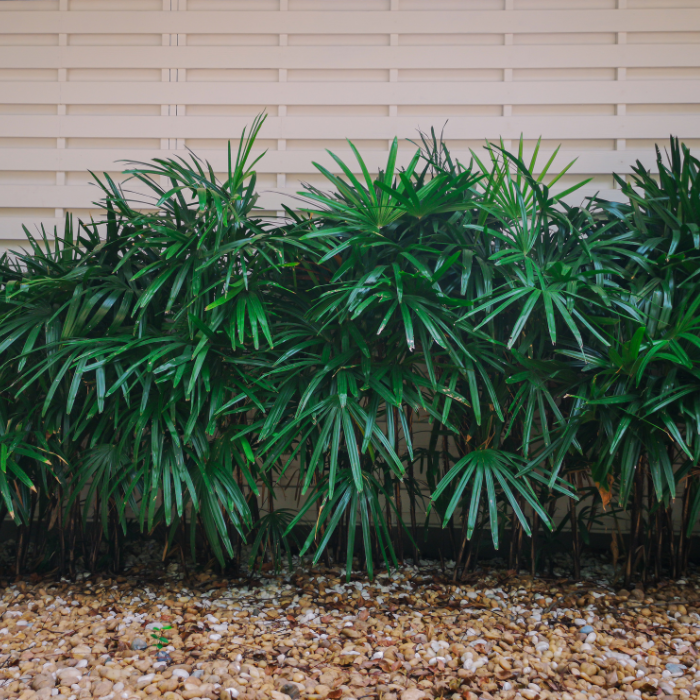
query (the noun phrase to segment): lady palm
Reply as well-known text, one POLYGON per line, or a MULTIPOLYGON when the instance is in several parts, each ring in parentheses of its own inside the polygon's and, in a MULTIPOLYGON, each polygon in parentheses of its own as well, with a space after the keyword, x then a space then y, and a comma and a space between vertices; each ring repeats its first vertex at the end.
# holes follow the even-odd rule
MULTIPOLYGON (((433 134, 403 170, 396 167, 397 143, 393 143, 385 170, 371 176, 357 150, 352 167, 333 155, 339 175, 320 167, 330 189, 306 188, 303 209, 276 225, 256 214, 254 140, 264 120, 258 119, 230 163, 223 182, 197 157, 129 165, 129 181, 121 186, 101 177, 103 220, 67 227, 56 243, 28 238, 31 251, 3 261, 0 336, 3 377, 0 494, 6 511, 25 526, 42 509, 50 509, 68 549, 77 525, 97 516, 112 543, 134 515, 144 531, 163 525, 168 546, 188 528, 193 552, 201 531, 220 562, 234 555, 234 543, 255 528, 250 562, 268 551, 276 567, 296 543, 318 561, 333 548, 350 574, 359 531, 367 570, 399 563, 405 505, 410 502, 412 538, 418 537, 416 507, 424 479, 443 526, 462 522, 461 553, 478 528, 488 523, 496 547, 505 514, 511 514, 513 542, 552 522, 558 500, 575 498, 571 475, 606 505, 613 490, 636 510, 630 556, 641 542, 641 498, 648 473, 656 514, 666 510, 680 481, 687 481, 684 527, 691 528, 700 509, 696 464, 700 455, 698 389, 698 163, 674 143, 669 166, 660 161, 660 185, 639 165, 624 204, 595 200, 580 208, 564 203, 581 184, 557 194, 545 182, 552 160, 536 171, 536 161, 495 146, 466 166, 454 160, 433 134), (297 511, 273 508, 275 484, 295 478, 302 502, 297 511), (256 500, 263 486, 271 507, 262 516, 256 500), (429 421, 429 441, 417 437, 416 426, 429 421), (297 538, 300 523, 310 526, 308 538, 297 538)), ((92 566, 96 565, 100 535, 90 542, 92 566)), ((655 533, 667 532, 658 515, 655 533)), ((580 522, 573 504, 569 522, 580 522)))

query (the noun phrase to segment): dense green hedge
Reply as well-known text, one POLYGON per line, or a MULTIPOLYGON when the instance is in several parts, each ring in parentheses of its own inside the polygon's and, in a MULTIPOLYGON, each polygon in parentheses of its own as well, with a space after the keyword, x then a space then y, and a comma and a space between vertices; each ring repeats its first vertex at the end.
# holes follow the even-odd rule
POLYGON ((537 564, 538 543, 524 547, 523 534, 548 542, 557 504, 573 534, 575 568, 588 532, 603 512, 632 511, 628 540, 612 546, 627 553, 627 566, 685 568, 689 534, 700 510, 697 463, 700 452, 700 180, 697 160, 673 139, 669 157, 658 156, 659 177, 637 164, 631 177, 616 177, 624 201, 588 200, 580 206, 568 206, 580 185, 555 194, 547 167, 495 146, 462 165, 435 137, 425 137, 407 169, 397 169, 395 140, 385 170, 370 176, 358 152, 352 166, 333 155, 340 177, 319 166, 329 192, 308 186, 282 222, 265 219, 256 208, 256 178, 250 152, 262 121, 258 119, 232 156, 224 183, 198 158, 133 164, 127 185, 95 177, 102 190, 102 220, 67 224, 62 235, 27 237, 27 251, 1 260, 0 350, 2 354, 0 472, 3 514, 20 525, 17 570, 42 564, 70 570, 76 555, 94 568, 107 541, 115 558, 131 517, 147 532, 162 524, 170 547, 189 538, 194 556, 201 531, 212 554, 222 561, 234 557, 242 535, 278 564, 293 539, 284 534, 301 519, 315 523, 301 549, 350 559, 359 532, 367 569, 403 558, 404 536, 420 547, 419 505, 425 502, 453 532, 460 565, 473 564, 472 534, 488 531, 495 545, 508 529, 511 565, 537 564), (274 509, 275 484, 298 474, 300 505, 296 512, 274 509), (675 493, 683 494, 681 530, 673 535, 672 510, 675 493), (429 420, 430 441, 413 444, 417 420, 429 420), (87 528, 95 517, 104 527, 87 528))

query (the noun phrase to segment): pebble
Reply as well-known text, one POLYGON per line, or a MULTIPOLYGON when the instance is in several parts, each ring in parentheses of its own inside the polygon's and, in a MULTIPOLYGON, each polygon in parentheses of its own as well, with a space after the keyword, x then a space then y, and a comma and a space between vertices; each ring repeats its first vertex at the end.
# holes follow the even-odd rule
POLYGON ((139 573, 111 579, 92 577, 73 583, 58 581, 20 582, 0 588, 0 700, 305 700, 377 698, 388 700, 649 700, 665 697, 700 700, 700 578, 630 591, 617 590, 598 578, 580 583, 509 576, 494 571, 457 584, 436 568, 405 566, 400 572, 368 582, 356 574, 348 584, 340 568, 303 568, 284 577, 230 580, 197 574, 186 580, 171 576, 145 580, 139 573), (145 640, 156 627, 166 639, 161 650, 145 640))
POLYGON ((666 663, 665 668, 673 675, 682 675, 686 669, 685 665, 674 663, 666 663))
MULTIPOLYGON (((281 687, 280 692, 289 696, 293 700, 297 700, 300 696, 299 688, 295 685, 290 684, 286 684, 281 687)), ((301 674, 293 674, 296 675, 303 675, 301 674)))
POLYGON ((137 651, 142 651, 148 648, 148 644, 144 639, 140 637, 135 637, 131 644, 131 649, 137 651))

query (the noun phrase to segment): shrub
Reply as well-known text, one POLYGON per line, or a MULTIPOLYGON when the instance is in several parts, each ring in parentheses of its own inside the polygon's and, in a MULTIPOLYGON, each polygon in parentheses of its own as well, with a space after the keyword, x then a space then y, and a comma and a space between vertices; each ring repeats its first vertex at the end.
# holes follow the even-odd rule
POLYGON ((678 573, 686 567, 690 534, 700 511, 697 465, 700 452, 699 297, 700 207, 698 161, 673 138, 668 163, 658 153, 659 182, 638 163, 629 184, 619 177, 624 203, 592 198, 579 207, 567 203, 584 182, 557 194, 544 181, 550 166, 531 163, 495 144, 464 166, 433 135, 425 137, 407 169, 397 169, 395 140, 385 169, 372 177, 354 146, 355 167, 333 155, 342 176, 317 165, 332 192, 306 186, 302 207, 278 223, 260 214, 251 150, 263 120, 257 119, 230 162, 224 183, 197 156, 133 164, 126 172, 149 198, 99 176, 104 215, 99 221, 67 223, 62 235, 33 237, 25 228, 29 250, 3 257, 0 347, 2 354, 0 485, 3 513, 20 526, 17 572, 48 557, 70 572, 79 541, 93 570, 107 540, 113 567, 119 568, 120 541, 133 519, 143 532, 162 527, 167 547, 189 543, 194 558, 200 532, 213 556, 224 564, 245 537, 254 542, 251 561, 267 551, 278 567, 294 547, 345 561, 349 577, 358 532, 367 571, 400 564, 407 543, 416 559, 421 542, 418 519, 422 502, 449 528, 459 571, 474 564, 473 534, 489 531, 496 548, 504 526, 510 530, 510 566, 521 567, 524 534, 533 537, 529 562, 536 571, 538 528, 551 529, 560 503, 572 532, 574 572, 577 576, 582 546, 604 508, 631 509, 626 575, 629 580, 639 562, 678 573), (274 507, 281 479, 293 480, 302 500, 296 513, 274 507), (39 547, 28 561, 30 535, 55 530, 58 558, 39 547), (671 510, 678 489, 683 493, 681 535, 675 538, 671 510), (309 536, 298 540, 293 529, 305 521, 309 536), (102 526, 80 537, 92 519, 102 526))

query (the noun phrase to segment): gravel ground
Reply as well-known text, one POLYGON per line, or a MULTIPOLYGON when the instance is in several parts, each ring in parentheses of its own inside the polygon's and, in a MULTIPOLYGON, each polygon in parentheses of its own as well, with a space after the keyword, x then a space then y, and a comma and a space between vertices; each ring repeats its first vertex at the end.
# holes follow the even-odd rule
POLYGON ((184 582, 174 577, 150 581, 143 575, 56 582, 21 583, 4 588, 0 605, 0 698, 78 698, 192 700, 198 699, 283 700, 302 698, 380 698, 384 700, 418 700, 422 698, 494 698, 587 700, 601 698, 700 698, 700 578, 629 591, 615 589, 600 581, 577 583, 482 573, 457 586, 434 569, 406 567, 398 574, 381 576, 372 583, 359 577, 347 585, 339 569, 300 570, 293 576, 231 581, 204 574, 184 582))

